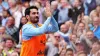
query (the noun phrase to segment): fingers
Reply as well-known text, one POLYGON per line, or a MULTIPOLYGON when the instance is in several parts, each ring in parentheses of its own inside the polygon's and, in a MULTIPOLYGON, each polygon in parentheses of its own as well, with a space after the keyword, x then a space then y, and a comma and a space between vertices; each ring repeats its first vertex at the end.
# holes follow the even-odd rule
POLYGON ((52 16, 51 15, 51 10, 49 1, 47 1, 46 4, 45 11, 45 15, 48 17, 52 16))
POLYGON ((49 11, 50 11, 50 4, 48 0, 46 3, 46 10, 49 11))

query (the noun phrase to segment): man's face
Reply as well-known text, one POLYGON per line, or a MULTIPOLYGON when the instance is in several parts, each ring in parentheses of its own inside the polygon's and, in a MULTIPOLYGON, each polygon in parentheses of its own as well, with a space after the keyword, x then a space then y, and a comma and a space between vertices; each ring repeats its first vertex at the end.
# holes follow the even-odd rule
POLYGON ((13 47, 13 42, 11 40, 7 40, 6 43, 6 47, 11 48, 13 47))
POLYGON ((80 4, 79 0, 75 0, 74 3, 75 8, 76 7, 80 6, 80 4))
POLYGON ((15 21, 12 17, 8 17, 7 25, 11 26, 14 25, 15 21))
POLYGON ((31 9, 30 12, 30 21, 33 23, 38 23, 39 19, 38 10, 36 9, 31 9))
POLYGON ((93 32, 87 32, 86 36, 87 34, 87 38, 92 39, 93 39, 94 35, 93 36, 93 32))
POLYGON ((96 51, 100 49, 100 45, 98 43, 94 43, 92 46, 92 49, 96 51))
POLYGON ((65 25, 63 25, 60 27, 60 31, 64 33, 66 33, 69 29, 69 27, 65 25))
POLYGON ((79 26, 79 30, 84 30, 85 26, 83 23, 80 23, 79 26))
POLYGON ((55 39, 58 41, 60 41, 60 35, 58 34, 54 34, 55 39))
POLYGON ((0 34, 4 34, 5 33, 5 29, 6 28, 2 27, 0 29, 0 34))
POLYGON ((76 48, 77 52, 85 50, 84 49, 84 48, 82 44, 81 43, 77 43, 76 48))
POLYGON ((66 54, 66 56, 73 56, 73 52, 71 51, 67 51, 66 54))
POLYGON ((65 0, 61 0, 61 3, 62 7, 67 5, 67 1, 65 0))
POLYGON ((26 24, 28 20, 27 19, 26 17, 22 17, 21 19, 21 23, 24 24, 26 24))
POLYGON ((94 26, 98 26, 99 24, 99 18, 94 18, 93 20, 93 24, 94 26))
POLYGON ((7 11, 3 11, 3 17, 7 17, 7 11))
POLYGON ((76 35, 72 35, 71 38, 72 41, 76 41, 77 37, 76 35))

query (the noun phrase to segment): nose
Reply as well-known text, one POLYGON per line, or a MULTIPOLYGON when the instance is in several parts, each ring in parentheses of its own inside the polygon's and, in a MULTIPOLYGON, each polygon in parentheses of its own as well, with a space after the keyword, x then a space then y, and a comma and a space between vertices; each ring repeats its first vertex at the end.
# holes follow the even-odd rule
POLYGON ((36 12, 35 16, 39 16, 38 12, 37 14, 36 12))

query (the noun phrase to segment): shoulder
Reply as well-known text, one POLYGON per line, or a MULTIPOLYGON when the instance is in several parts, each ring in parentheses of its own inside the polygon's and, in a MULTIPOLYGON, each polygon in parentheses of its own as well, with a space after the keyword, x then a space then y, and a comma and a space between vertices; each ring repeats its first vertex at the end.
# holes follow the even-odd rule
POLYGON ((26 24, 22 26, 22 31, 24 29, 31 28, 33 26, 30 24, 26 24))

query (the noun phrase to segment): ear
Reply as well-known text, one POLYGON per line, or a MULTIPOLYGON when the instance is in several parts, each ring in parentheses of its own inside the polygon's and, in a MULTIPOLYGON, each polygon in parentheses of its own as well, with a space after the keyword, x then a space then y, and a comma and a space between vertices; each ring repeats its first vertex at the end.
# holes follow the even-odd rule
POLYGON ((29 15, 26 15, 26 17, 28 20, 29 22, 30 20, 30 19, 29 15))

